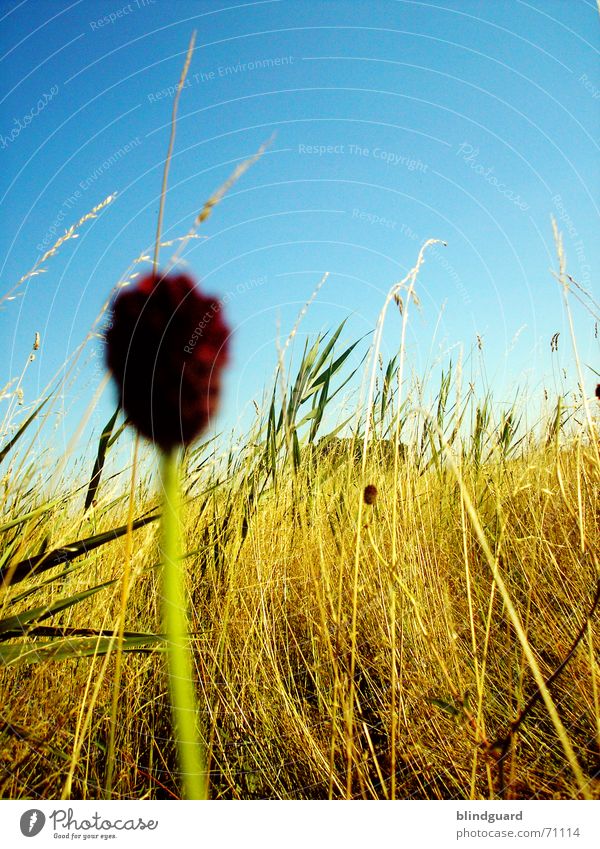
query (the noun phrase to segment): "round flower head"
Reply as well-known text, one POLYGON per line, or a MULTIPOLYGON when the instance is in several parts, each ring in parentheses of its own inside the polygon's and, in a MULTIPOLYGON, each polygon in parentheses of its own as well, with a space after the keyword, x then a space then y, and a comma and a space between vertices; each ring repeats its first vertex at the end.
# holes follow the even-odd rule
POLYGON ((365 504, 370 505, 374 504, 377 498, 378 492, 376 486, 372 484, 370 484, 365 487, 363 494, 363 499, 365 504))
POLYGON ((217 406, 220 392, 221 370, 227 361, 229 330, 223 319, 220 301, 202 295, 189 276, 181 274, 163 277, 159 274, 150 274, 133 286, 122 290, 114 301, 112 324, 106 334, 107 364, 118 385, 120 405, 140 433, 151 439, 164 450, 191 443, 207 425, 217 406))

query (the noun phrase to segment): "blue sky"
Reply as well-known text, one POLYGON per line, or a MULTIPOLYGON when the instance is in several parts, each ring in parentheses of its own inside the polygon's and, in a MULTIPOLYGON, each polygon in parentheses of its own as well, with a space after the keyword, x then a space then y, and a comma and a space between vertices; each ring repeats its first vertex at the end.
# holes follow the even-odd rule
MULTIPOLYGON (((371 332, 389 286, 407 273, 427 237, 447 241, 430 254, 417 284, 422 307, 410 317, 407 366, 421 374, 430 362, 473 353, 478 333, 482 340, 486 379, 502 401, 527 385, 533 393, 575 386, 576 378, 559 288, 548 270, 556 265, 550 221, 554 213, 563 231, 569 271, 597 300, 600 70, 596 3, 574 0, 408 2, 404 0, 355 1, 271 0, 259 3, 63 0, 0 2, 0 199, 0 292, 7 292, 64 230, 110 194, 118 197, 26 285, 0 312, 2 385, 21 372, 37 330, 43 342, 24 382, 25 402, 30 404, 86 335, 107 296, 135 258, 152 250, 173 96, 192 30, 197 29, 197 45, 181 100, 163 238, 183 236, 201 205, 239 163, 275 132, 271 148, 216 209, 184 257, 206 291, 227 298, 227 313, 234 330, 233 360, 219 426, 228 428, 245 415, 273 374, 278 333, 283 340, 324 271, 331 275, 300 327, 299 341, 348 317, 345 342, 371 332), (559 353, 550 354, 550 337, 560 331, 559 353)), ((58 432, 65 441, 102 378, 101 351, 97 344, 86 352, 65 392, 67 414, 58 432)), ((583 363, 599 368, 594 317, 574 301, 575 322, 583 363)), ((396 350, 401 321, 391 312, 384 340, 386 357, 396 350)), ((109 390, 92 419, 99 426, 112 404, 109 390)), ((590 395, 596 378, 586 369, 590 395)))

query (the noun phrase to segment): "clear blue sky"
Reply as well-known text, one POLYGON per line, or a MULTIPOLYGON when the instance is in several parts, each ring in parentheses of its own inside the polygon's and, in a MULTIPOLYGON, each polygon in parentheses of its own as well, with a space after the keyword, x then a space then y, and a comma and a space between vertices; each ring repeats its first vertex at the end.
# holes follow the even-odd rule
MULTIPOLYGON (((233 425, 273 374, 277 333, 287 336, 298 312, 325 270, 331 275, 303 323, 299 341, 348 317, 346 342, 372 331, 387 289, 411 267, 423 240, 436 236, 449 244, 431 254, 418 281, 422 311, 412 313, 407 363, 418 372, 446 350, 471 352, 478 333, 483 340, 487 378, 503 399, 520 386, 558 388, 561 367, 574 388, 575 376, 559 291, 548 270, 556 265, 549 216, 559 216, 571 274, 593 294, 600 261, 598 156, 600 89, 597 8, 592 0, 416 1, 404 0, 269 0, 239 4, 209 0, 12 1, 0 3, 0 199, 0 290, 6 292, 68 226, 113 192, 118 198, 55 257, 0 314, 2 385, 20 372, 38 330, 43 343, 23 385, 27 405, 83 339, 107 295, 135 257, 152 248, 174 87, 193 28, 198 29, 197 45, 182 99, 165 216, 164 239, 184 235, 205 198, 274 131, 276 141, 213 213, 185 257, 204 289, 226 299, 235 340, 220 426, 233 425), (550 355, 550 337, 560 331, 559 354, 550 355)), ((101 369, 83 361, 64 403, 79 416, 101 378, 101 369)), ((593 316, 573 303, 583 362, 599 368, 593 316)), ((385 339, 386 356, 395 350, 400 323, 391 314, 385 339)), ((109 392, 97 412, 97 425, 112 405, 109 392)), ((586 370, 591 393, 596 378, 586 370)))

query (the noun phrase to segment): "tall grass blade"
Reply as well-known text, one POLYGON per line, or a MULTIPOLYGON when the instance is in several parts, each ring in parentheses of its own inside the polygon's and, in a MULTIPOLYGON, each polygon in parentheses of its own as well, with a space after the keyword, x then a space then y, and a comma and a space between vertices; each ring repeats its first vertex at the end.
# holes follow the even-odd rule
MULTIPOLYGON (((127 524, 102 533, 75 542, 63 547, 44 554, 29 558, 11 566, 6 566, 0 569, 0 581, 5 582, 9 580, 11 584, 22 581, 29 575, 34 572, 38 573, 70 561, 122 536, 127 533, 127 524)), ((136 520, 133 524, 134 531, 158 519, 159 515, 152 516, 136 520)))
POLYGON ((34 510, 10 520, 0 525, 0 533, 3 533, 26 522, 37 518, 52 510, 52 508, 61 503, 62 499, 56 499, 58 500, 51 501, 34 510))
POLYGON ((0 450, 0 464, 9 452, 14 446, 30 425, 35 419, 39 413, 52 396, 52 393, 42 401, 20 427, 10 441, 4 445, 0 450))
MULTIPOLYGON (((7 667, 51 661, 59 661, 92 656, 102 656, 112 649, 114 642, 113 637, 103 636, 96 637, 7 644, 0 646, 0 664, 7 667)), ((122 651, 138 651, 143 652, 164 651, 164 637, 152 634, 124 638, 122 651)))
POLYGON ((115 411, 103 429, 99 442, 97 454, 89 484, 84 505, 84 513, 88 510, 95 498, 99 486, 107 452, 111 439, 112 432, 119 413, 120 407, 117 407, 115 411))
POLYGON ((26 633, 28 626, 41 622, 87 599, 116 582, 116 580, 111 580, 68 597, 46 605, 37 607, 0 620, 0 641, 26 633))

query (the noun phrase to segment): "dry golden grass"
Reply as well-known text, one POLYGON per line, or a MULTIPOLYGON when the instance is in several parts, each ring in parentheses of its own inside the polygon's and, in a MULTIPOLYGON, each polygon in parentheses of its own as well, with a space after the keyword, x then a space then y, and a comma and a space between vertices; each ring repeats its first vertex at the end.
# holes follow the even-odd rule
MULTIPOLYGON (((447 462, 426 468, 415 454, 401 464, 398 476, 376 456, 368 460, 363 479, 352 458, 324 458, 295 472, 290 462, 253 502, 248 495, 260 476, 260 458, 251 454, 230 469, 229 482, 189 501, 185 521, 193 638, 204 733, 209 743, 212 798, 498 798, 571 798, 600 796, 600 714, 598 702, 598 623, 594 616, 565 670, 548 688, 585 782, 578 779, 541 698, 517 730, 501 775, 493 743, 504 737, 537 685, 465 506, 467 492, 539 668, 546 680, 567 656, 591 607, 598 578, 599 471, 593 446, 578 438, 568 445, 531 446, 511 460, 498 454, 477 465, 466 454, 459 463, 462 488, 447 462), (377 486, 376 503, 360 507, 364 482, 377 486)), ((73 797, 100 798, 105 785, 114 660, 100 656, 9 667, 1 675, 2 797, 60 797, 71 768, 73 797)), ((116 798, 177 797, 178 780, 161 654, 124 654, 112 794, 116 798)), ((133 579, 125 626, 127 631, 160 631, 157 526, 134 531, 133 579)), ((121 575, 125 542, 121 538, 87 555, 80 569, 29 597, 22 607, 43 604, 121 575)), ((126 503, 123 499, 100 519, 76 514, 75 505, 27 528, 26 552, 34 552, 48 531, 52 547, 125 522, 126 503)), ((121 607, 118 583, 50 620, 61 627, 115 628, 121 607)))

